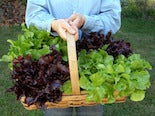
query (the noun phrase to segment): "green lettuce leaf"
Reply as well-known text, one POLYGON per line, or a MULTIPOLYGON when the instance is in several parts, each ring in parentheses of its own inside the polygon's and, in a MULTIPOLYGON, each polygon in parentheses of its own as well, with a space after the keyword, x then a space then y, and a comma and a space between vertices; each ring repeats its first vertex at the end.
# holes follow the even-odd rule
POLYGON ((130 99, 133 101, 142 101, 145 97, 145 92, 140 90, 138 90, 133 93, 131 95, 130 99))

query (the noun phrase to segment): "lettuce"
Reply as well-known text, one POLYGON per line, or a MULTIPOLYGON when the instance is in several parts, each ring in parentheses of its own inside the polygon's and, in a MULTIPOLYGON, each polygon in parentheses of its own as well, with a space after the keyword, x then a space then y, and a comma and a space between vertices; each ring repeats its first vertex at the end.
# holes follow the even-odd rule
POLYGON ((80 78, 80 87, 85 91, 88 93, 87 98, 88 101, 93 101, 102 103, 102 99, 104 98, 108 98, 108 102, 110 103, 114 103, 116 99, 117 98, 121 96, 130 96, 131 101, 140 101, 144 99, 145 95, 145 90, 150 87, 150 76, 148 71, 146 70, 151 70, 152 68, 150 64, 146 60, 142 59, 140 55, 138 54, 131 54, 128 58, 123 55, 120 55, 116 57, 115 58, 107 53, 104 48, 99 49, 91 51, 87 54, 86 50, 81 50, 78 54, 78 62, 80 78), (115 96, 113 95, 116 90, 119 93, 115 96))

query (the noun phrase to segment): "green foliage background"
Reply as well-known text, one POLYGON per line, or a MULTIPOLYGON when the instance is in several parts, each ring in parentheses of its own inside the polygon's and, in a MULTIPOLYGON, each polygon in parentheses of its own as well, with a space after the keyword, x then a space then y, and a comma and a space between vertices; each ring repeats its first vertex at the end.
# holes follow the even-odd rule
POLYGON ((122 17, 138 18, 141 18, 154 20, 155 18, 155 0, 121 0, 122 10, 122 17))

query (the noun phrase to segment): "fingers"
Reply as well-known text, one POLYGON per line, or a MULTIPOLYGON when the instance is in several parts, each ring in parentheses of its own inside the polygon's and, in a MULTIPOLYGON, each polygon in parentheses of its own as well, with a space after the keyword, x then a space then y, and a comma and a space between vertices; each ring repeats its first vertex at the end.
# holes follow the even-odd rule
POLYGON ((76 13, 72 14, 68 19, 69 23, 71 20, 72 22, 76 19, 77 15, 76 13))
POLYGON ((74 29, 75 28, 72 28, 67 22, 64 22, 63 26, 62 24, 62 28, 63 28, 69 32, 69 33, 74 35, 76 32, 74 29))
POLYGON ((74 22, 69 22, 69 23, 71 26, 76 32, 74 35, 75 39, 76 42, 78 39, 78 30, 77 26, 72 23, 74 22))
MULTIPOLYGON (((66 41, 67 39, 67 33, 66 35, 67 29, 65 28, 59 28, 58 34, 59 34, 62 39, 66 41)), ((78 39, 78 29, 76 28, 77 27, 72 25, 71 28, 75 30, 75 34, 73 34, 75 38, 75 41, 79 40, 78 39)))
POLYGON ((74 20, 74 26, 75 24, 77 28, 80 28, 80 19, 78 18, 74 20))
POLYGON ((75 37, 75 41, 77 41, 79 37, 78 34, 78 32, 77 32, 74 37, 75 37))
POLYGON ((64 40, 67 40, 66 33, 67 32, 68 32, 73 35, 74 35, 76 41, 77 39, 78 41, 78 30, 77 26, 70 21, 70 24, 68 19, 64 20, 66 19, 57 19, 59 20, 54 20, 52 23, 52 29, 58 33, 60 37, 64 40))
MULTIPOLYGON (((67 39, 67 33, 66 35, 67 30, 63 28, 59 28, 59 29, 58 33, 61 38, 66 41, 67 39)), ((73 28, 76 30, 76 34, 75 32, 74 36, 76 42, 78 39, 78 29, 77 28, 72 26, 72 28, 73 28)))
POLYGON ((72 27, 76 30, 76 34, 75 32, 74 36, 76 42, 78 39, 78 28, 76 26, 72 27))
POLYGON ((68 19, 69 24, 71 24, 71 23, 77 26, 78 28, 79 18, 78 14, 75 13, 71 15, 68 19))
POLYGON ((78 40, 78 28, 70 22, 70 24, 68 23, 63 26, 63 29, 61 30, 62 31, 61 34, 63 34, 63 38, 65 40, 67 39, 66 34, 64 35, 64 33, 69 32, 71 34, 74 35, 76 41, 78 40), (63 31, 62 31, 63 30, 63 31))
POLYGON ((85 17, 82 15, 77 13, 73 13, 75 14, 72 14, 68 19, 69 24, 71 22, 73 22, 74 26, 75 24, 77 28, 81 28, 85 22, 85 17))
POLYGON ((65 29, 61 28, 59 28, 58 32, 57 32, 60 37, 64 40, 66 41, 67 40, 66 31, 65 29))

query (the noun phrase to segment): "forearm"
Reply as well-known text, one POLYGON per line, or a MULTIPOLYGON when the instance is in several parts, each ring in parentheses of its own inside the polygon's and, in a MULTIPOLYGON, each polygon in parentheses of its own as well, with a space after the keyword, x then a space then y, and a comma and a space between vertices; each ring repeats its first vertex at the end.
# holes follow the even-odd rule
POLYGON ((106 34, 110 31, 112 31, 112 33, 116 33, 119 29, 121 25, 121 11, 120 2, 119 0, 115 0, 118 2, 112 2, 112 0, 107 1, 108 4, 103 6, 102 5, 101 12, 101 13, 97 15, 90 15, 92 16, 85 15, 85 23, 81 29, 82 31, 87 33, 94 32, 100 32, 106 34))
POLYGON ((39 28, 48 31, 46 32, 50 32, 51 28, 52 21, 56 18, 53 17, 53 15, 49 14, 47 9, 46 8, 47 6, 45 1, 38 0, 40 1, 35 0, 31 1, 33 0, 29 0, 27 4, 26 15, 25 20, 26 18, 26 24, 29 28, 30 25, 34 25, 39 28))

